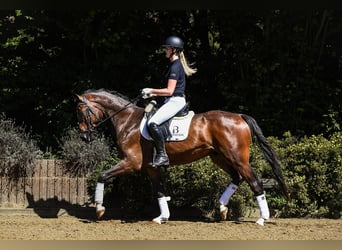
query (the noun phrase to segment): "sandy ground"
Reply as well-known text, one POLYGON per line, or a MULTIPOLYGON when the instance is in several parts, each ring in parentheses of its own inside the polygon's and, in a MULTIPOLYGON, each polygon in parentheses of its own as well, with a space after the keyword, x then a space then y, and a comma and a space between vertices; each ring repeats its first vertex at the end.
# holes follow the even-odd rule
POLYGON ((342 240, 342 220, 322 219, 289 219, 273 218, 267 221, 263 227, 255 224, 255 218, 247 218, 240 221, 207 222, 203 221, 170 220, 168 223, 160 225, 151 223, 149 220, 131 221, 124 221, 115 219, 111 219, 98 221, 94 220, 82 219, 68 215, 61 216, 57 218, 42 218, 36 215, 0 215, 0 239, 3 240, 342 240))

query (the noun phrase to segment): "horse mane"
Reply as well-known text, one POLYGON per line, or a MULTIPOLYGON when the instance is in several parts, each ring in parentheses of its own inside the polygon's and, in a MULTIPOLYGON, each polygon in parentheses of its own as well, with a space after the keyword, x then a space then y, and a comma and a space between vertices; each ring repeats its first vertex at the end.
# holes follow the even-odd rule
POLYGON ((103 88, 99 88, 101 89, 89 89, 83 92, 82 94, 97 93, 103 93, 116 96, 127 101, 132 102, 132 100, 128 97, 114 90, 110 90, 103 88))

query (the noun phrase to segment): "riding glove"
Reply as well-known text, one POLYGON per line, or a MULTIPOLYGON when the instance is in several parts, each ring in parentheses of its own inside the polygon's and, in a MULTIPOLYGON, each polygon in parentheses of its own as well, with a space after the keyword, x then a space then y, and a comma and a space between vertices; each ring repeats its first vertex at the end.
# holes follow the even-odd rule
POLYGON ((144 88, 143 90, 142 88, 141 95, 142 93, 142 98, 146 99, 149 98, 150 98, 157 95, 153 94, 152 93, 152 89, 150 88, 144 88))

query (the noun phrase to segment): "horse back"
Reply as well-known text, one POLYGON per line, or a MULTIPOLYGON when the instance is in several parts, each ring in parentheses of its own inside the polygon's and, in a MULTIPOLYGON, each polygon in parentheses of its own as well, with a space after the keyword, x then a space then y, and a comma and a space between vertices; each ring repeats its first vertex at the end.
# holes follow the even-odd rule
POLYGON ((242 114, 225 111, 219 110, 213 110, 202 113, 196 114, 193 119, 194 123, 194 125, 199 126, 202 124, 211 128, 212 128, 216 127, 221 129, 224 128, 232 128, 230 129, 236 128, 243 129, 248 128, 248 126, 244 119, 243 119, 241 115, 242 114))

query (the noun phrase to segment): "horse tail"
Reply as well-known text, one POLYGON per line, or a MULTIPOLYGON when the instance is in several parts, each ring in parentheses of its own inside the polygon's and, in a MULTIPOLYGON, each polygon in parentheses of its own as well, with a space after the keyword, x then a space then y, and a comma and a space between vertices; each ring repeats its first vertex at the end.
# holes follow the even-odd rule
POLYGON ((284 194, 288 201, 291 201, 290 193, 288 188, 284 180, 284 178, 281 171, 280 164, 280 160, 279 160, 277 155, 273 148, 271 146, 269 142, 265 137, 261 129, 254 118, 244 114, 240 116, 245 120, 249 127, 251 132, 251 137, 255 136, 263 154, 267 161, 272 167, 273 172, 284 194))

